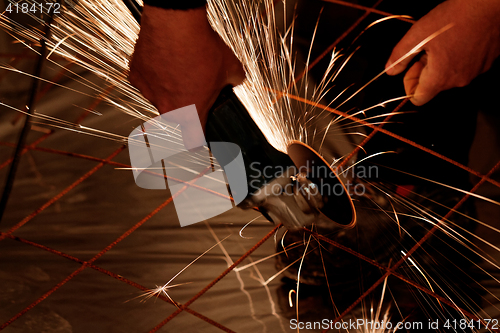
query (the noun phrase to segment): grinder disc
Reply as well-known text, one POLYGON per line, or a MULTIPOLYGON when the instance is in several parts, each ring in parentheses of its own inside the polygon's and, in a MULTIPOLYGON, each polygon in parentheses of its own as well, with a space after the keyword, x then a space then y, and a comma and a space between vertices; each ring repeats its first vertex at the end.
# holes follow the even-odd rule
POLYGON ((320 193, 323 197, 324 205, 320 210, 321 216, 344 228, 351 228, 355 226, 356 222, 356 214, 352 200, 344 184, 326 161, 313 149, 309 146, 299 141, 292 141, 287 148, 287 153, 300 173, 305 174, 306 178, 318 186, 320 193))

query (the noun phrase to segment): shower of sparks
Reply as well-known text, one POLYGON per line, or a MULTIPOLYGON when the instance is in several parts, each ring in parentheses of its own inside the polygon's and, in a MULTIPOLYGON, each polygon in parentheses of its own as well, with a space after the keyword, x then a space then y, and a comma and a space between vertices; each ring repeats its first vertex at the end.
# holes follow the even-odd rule
MULTIPOLYGON (((322 100, 328 90, 328 86, 344 66, 335 66, 341 57, 340 53, 333 50, 328 67, 319 83, 315 85, 311 84, 307 71, 302 79, 297 82, 295 76, 302 66, 297 64, 293 56, 293 22, 281 35, 279 27, 286 22, 277 22, 275 2, 270 0, 265 1, 208 1, 208 11, 210 20, 213 27, 233 50, 243 65, 247 74, 245 82, 241 85, 235 88, 235 92, 243 103, 270 143, 279 150, 286 152, 286 147, 291 140, 298 140, 306 143, 314 139, 309 136, 310 129, 309 125, 318 115, 313 104, 322 100), (293 94, 305 97, 312 101, 312 106, 294 102, 287 94, 293 94)), ((311 51, 310 49, 305 66, 309 66, 311 51)), ((283 12, 286 13, 286 5, 283 1, 283 12)), ((313 37, 311 45, 315 42, 313 37)))
MULTIPOLYGON (((239 0, 231 1, 208 1, 208 14, 212 26, 235 53, 245 68, 246 74, 246 82, 233 89, 268 140, 276 149, 285 152, 288 144, 292 139, 312 145, 318 132, 324 131, 325 137, 334 122, 338 127, 333 131, 356 127, 356 123, 347 117, 338 117, 324 129, 317 129, 314 124, 326 111, 325 107, 320 105, 330 90, 332 84, 351 58, 354 53, 345 56, 335 49, 331 52, 328 64, 319 81, 315 83, 309 74, 312 49, 315 40, 317 25, 311 38, 311 43, 304 65, 296 60, 294 46, 294 21, 287 25, 287 12, 286 1, 278 2, 270 0, 256 1, 239 0), (295 97, 305 98, 310 103, 304 103, 295 97), (276 15, 279 10, 284 13, 276 15)), ((367 111, 407 97, 401 96, 381 103, 357 112, 363 114, 367 111)), ((341 99, 350 87, 348 87, 327 103, 326 107, 331 107, 336 101, 341 99)), ((377 78, 374 79, 336 105, 336 107, 344 104, 377 78)), ((378 20, 364 30, 382 21, 401 16, 395 16, 378 20)), ((363 131, 348 133, 352 136, 364 136, 363 131)), ((385 115, 377 115, 367 120, 381 119, 385 115)))
MULTIPOLYGON (((52 82, 56 86, 78 93, 94 97, 100 97, 106 102, 115 108, 134 118, 145 122, 158 115, 157 110, 127 81, 128 67, 140 27, 130 14, 122 1, 104 0, 97 3, 93 1, 79 1, 75 7, 65 7, 52 23, 51 36, 47 39, 39 28, 24 26, 5 15, 0 15, 0 27, 17 40, 35 53, 40 54, 31 45, 45 39, 49 52, 46 60, 51 64, 58 67, 65 68, 60 62, 61 58, 78 65, 99 77, 102 81, 97 83, 72 70, 66 68, 67 74, 84 87, 87 92, 52 82), (102 94, 106 87, 113 87, 113 94, 102 94)), ((70 130, 120 142, 126 142, 127 138, 97 129, 86 127, 35 112, 33 117, 41 120, 40 124, 70 130)), ((183 146, 179 128, 172 127, 166 128, 162 125, 156 123, 156 133, 166 140, 177 143, 180 151, 183 146)), ((31 13, 27 13, 37 25, 46 24, 42 19, 31 13)), ((13 71, 29 76, 31 75, 6 66, 1 66, 2 69, 13 71)), ((30 5, 35 1, 27 1, 30 5)), ((22 109, 17 112, 25 113, 22 109)))

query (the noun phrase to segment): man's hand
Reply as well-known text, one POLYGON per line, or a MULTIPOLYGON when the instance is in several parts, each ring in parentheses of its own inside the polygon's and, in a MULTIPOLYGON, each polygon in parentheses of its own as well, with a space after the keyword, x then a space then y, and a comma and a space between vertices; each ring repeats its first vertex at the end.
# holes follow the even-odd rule
MULTIPOLYGON (((197 109, 202 127, 204 128, 210 108, 223 88, 228 85, 238 85, 244 80, 245 74, 241 64, 233 53, 209 24, 205 7, 187 10, 173 10, 157 8, 145 5, 141 20, 141 29, 130 66, 129 80, 162 114, 186 106, 195 104, 197 109)), ((189 124, 199 119, 178 119, 178 123, 181 124, 185 143, 190 148, 200 146, 204 141, 204 137, 194 130, 190 130, 189 124)))
POLYGON ((435 8, 417 22, 413 26, 395 47, 387 63, 387 68, 425 39, 448 25, 452 26, 428 42, 418 51, 387 71, 388 75, 395 75, 404 71, 414 56, 423 51, 425 52, 420 58, 407 72, 404 78, 404 85, 406 93, 414 96, 410 99, 414 105, 422 105, 428 102, 440 92, 455 87, 462 87, 468 84, 478 75, 488 70, 494 61, 500 54, 500 0, 447 0, 435 8))

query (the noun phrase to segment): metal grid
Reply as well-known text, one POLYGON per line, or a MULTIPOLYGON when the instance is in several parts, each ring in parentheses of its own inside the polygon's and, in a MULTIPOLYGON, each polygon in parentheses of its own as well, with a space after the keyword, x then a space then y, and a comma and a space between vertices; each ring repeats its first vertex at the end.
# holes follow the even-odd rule
MULTIPOLYGON (((90 269, 113 278, 147 293, 149 289, 129 279, 95 264, 96 261, 121 242, 172 202, 172 198, 167 199, 139 221, 96 254, 89 259, 82 259, 39 243, 15 235, 20 229, 48 208, 54 205, 63 197, 101 169, 107 165, 115 167, 130 167, 125 163, 113 161, 126 147, 120 146, 104 158, 99 158, 78 153, 42 147, 39 145, 54 134, 54 130, 42 134, 23 148, 21 155, 34 151, 67 156, 96 163, 92 168, 82 175, 75 177, 75 181, 59 192, 7 230, 0 232, 0 242, 8 239, 31 246, 71 261, 77 264, 77 268, 36 299, 28 304, 21 310, 0 326, 0 330, 7 328, 18 319, 37 306, 85 270, 90 269)), ((387 277, 391 275, 435 298, 444 304, 460 311, 471 319, 478 319, 475 315, 459 307, 448 299, 411 280, 396 271, 439 227, 440 223, 449 218, 464 202, 470 198, 470 194, 465 194, 458 204, 438 223, 400 260, 390 267, 383 266, 374 261, 319 234, 309 231, 317 238, 336 246, 348 255, 355 256, 379 268, 384 274, 351 305, 342 311, 335 321, 339 321, 366 297, 382 284, 387 277)), ((166 325, 182 312, 186 312, 203 320, 214 327, 223 331, 230 332, 234 331, 213 319, 207 317, 193 309, 191 305, 201 297, 211 288, 220 281, 265 242, 274 235, 280 226, 276 226, 250 249, 212 281, 186 302, 174 304, 178 308, 148 331, 156 332, 166 325)), ((500 183, 490 177, 500 166, 500 161, 486 174, 481 173, 391 132, 383 128, 383 125, 373 125, 361 119, 352 119, 361 124, 373 128, 372 132, 351 155, 353 155, 376 135, 388 135, 438 157, 480 178, 478 183, 469 191, 473 194, 483 183, 487 182, 500 188, 500 183)), ((392 14, 375 9, 384 0, 378 0, 372 8, 335 0, 327 0, 338 5, 353 7, 364 12, 354 24, 341 36, 317 59, 311 63, 310 68, 314 66, 342 40, 348 36, 358 26, 364 22, 370 13, 387 16, 392 14)), ((26 51, 21 54, 0 54, 3 59, 11 58, 10 65, 14 66, 22 59, 28 57, 26 51)), ((89 106, 77 119, 75 123, 79 123, 100 104, 101 99, 96 99, 89 106)), ((44 85, 37 94, 37 99, 40 99, 51 90, 51 85, 44 85)), ((5 168, 12 162, 12 158, 5 158, 0 165, 0 169, 5 168)), ((53 77, 53 81, 57 81, 63 78, 64 69, 53 77)), ((16 145, 11 142, 0 142, 0 145, 11 148, 16 145)), ((167 297, 159 296, 163 301, 173 304, 167 297)), ((330 110, 342 116, 347 115, 336 110, 330 110)), ((403 101, 396 109, 401 108, 407 101, 403 101)))

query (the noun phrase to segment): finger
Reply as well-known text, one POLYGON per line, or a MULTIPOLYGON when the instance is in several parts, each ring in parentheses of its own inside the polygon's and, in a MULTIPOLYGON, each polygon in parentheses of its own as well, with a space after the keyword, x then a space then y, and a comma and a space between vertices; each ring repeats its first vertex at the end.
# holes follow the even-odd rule
POLYGON ((439 72, 432 68, 426 60, 425 66, 422 68, 418 83, 413 92, 413 97, 412 95, 411 101, 415 106, 420 106, 425 104, 435 97, 439 92, 443 90, 443 87, 440 79, 439 72))
POLYGON ((427 70, 423 69, 419 84, 416 88, 412 98, 411 97, 411 101, 415 106, 420 106, 425 104, 434 98, 441 90, 436 87, 435 85, 431 85, 427 83, 426 74, 427 70))
POLYGON ((405 91, 408 96, 413 96, 418 87, 421 75, 427 63, 427 56, 423 55, 418 61, 414 63, 412 67, 407 71, 403 80, 405 91))
POLYGON ((404 71, 415 56, 422 51, 421 49, 417 50, 413 50, 420 40, 416 37, 417 35, 414 31, 414 29, 410 29, 407 33, 398 43, 394 48, 385 66, 386 72, 389 75, 395 75, 399 74, 404 71))

